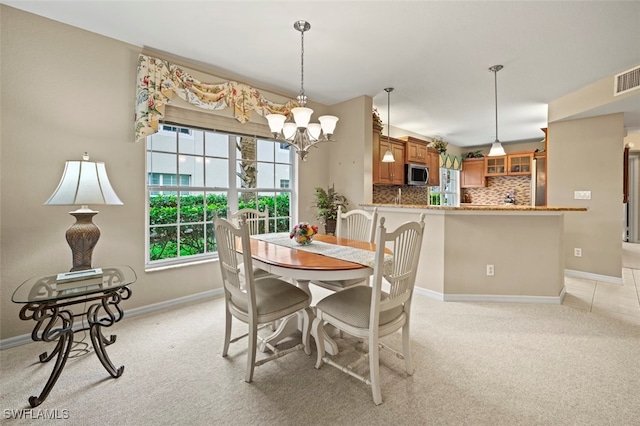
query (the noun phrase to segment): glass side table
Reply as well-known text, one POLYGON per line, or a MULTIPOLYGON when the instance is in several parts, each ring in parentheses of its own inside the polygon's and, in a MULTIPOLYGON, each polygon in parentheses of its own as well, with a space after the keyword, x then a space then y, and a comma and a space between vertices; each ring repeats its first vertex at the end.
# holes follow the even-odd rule
POLYGON ((75 332, 89 330, 90 337, 95 353, 104 367, 112 377, 117 378, 121 376, 124 370, 124 366, 116 368, 108 356, 105 347, 115 342, 116 336, 112 335, 107 339, 102 333, 102 327, 109 327, 123 318, 124 313, 119 303, 132 295, 129 286, 137 280, 136 272, 129 266, 102 267, 102 277, 89 278, 62 285, 57 283, 57 274, 30 278, 19 286, 12 295, 13 303, 25 304, 20 311, 20 319, 37 321, 30 337, 35 341, 58 342, 51 354, 42 353, 39 358, 40 362, 48 362, 57 356, 53 370, 44 388, 38 397, 32 396, 28 399, 31 407, 36 407, 44 401, 54 386, 64 367, 71 351, 75 332), (73 305, 84 305, 84 312, 75 314, 68 308, 73 305), (74 328, 74 318, 82 318, 81 327, 74 328), (86 317, 88 326, 84 326, 86 317))

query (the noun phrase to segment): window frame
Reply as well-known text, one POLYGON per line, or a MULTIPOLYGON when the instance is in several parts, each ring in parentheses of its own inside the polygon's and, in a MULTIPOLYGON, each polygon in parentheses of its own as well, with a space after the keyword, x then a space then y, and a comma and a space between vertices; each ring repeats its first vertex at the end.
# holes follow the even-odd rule
POLYGON ((188 265, 218 258, 217 250, 208 251, 208 229, 212 222, 207 211, 207 195, 222 192, 226 194, 227 202, 225 217, 232 211, 237 210, 240 195, 244 192, 256 193, 256 202, 262 193, 273 193, 275 207, 276 203, 277 194, 289 193, 289 216, 276 216, 277 212, 270 212, 270 228, 273 232, 275 221, 284 220, 293 224, 297 210, 297 196, 295 192, 297 172, 297 163, 294 150, 290 149, 287 160, 282 162, 277 154, 280 141, 270 138, 215 129, 207 129, 179 123, 161 123, 160 133, 175 135, 175 152, 153 149, 153 142, 148 139, 155 135, 148 136, 145 141, 145 268, 150 269, 188 265), (178 164, 180 157, 186 153, 181 151, 180 137, 193 139, 196 132, 203 132, 203 144, 207 133, 227 135, 227 157, 208 155, 203 147, 201 154, 187 153, 205 162, 208 158, 227 159, 228 183, 227 187, 207 186, 206 179, 201 186, 182 186, 183 175, 178 164), (291 184, 289 188, 275 187, 280 182, 275 174, 273 180, 273 187, 241 188, 236 179, 236 168, 240 160, 235 143, 239 137, 256 138, 256 144, 264 142, 274 142, 274 153, 272 161, 256 158, 255 162, 273 164, 274 175, 278 165, 289 166, 290 173, 288 177, 291 184), (175 227, 177 250, 177 257, 151 260, 151 229, 167 226, 175 227), (151 153, 169 154, 175 156, 177 185, 151 185, 151 173, 164 173, 157 170, 150 170, 149 160, 151 153), (170 224, 151 224, 151 198, 154 193, 175 193, 177 202, 175 222, 170 224), (204 253, 180 255, 181 230, 184 225, 202 225, 204 234, 204 253), (181 194, 185 193, 204 194, 203 204, 204 212, 203 221, 189 222, 181 222, 181 194), (189 128, 189 132, 182 131, 189 128))

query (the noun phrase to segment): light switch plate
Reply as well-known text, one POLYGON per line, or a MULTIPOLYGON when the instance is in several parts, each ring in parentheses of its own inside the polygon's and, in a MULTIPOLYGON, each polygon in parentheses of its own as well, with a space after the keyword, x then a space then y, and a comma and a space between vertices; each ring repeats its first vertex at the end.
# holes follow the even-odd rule
POLYGON ((591 199, 591 191, 574 191, 574 199, 591 199))

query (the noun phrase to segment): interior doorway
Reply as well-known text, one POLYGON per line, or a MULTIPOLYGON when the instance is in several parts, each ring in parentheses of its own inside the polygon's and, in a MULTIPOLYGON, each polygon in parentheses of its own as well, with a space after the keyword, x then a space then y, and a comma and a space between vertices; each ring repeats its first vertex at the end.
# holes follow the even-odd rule
POLYGON ((640 243, 640 219, 639 215, 640 207, 639 203, 640 199, 640 153, 631 153, 628 158, 628 198, 625 207, 625 223, 623 237, 623 241, 634 243, 640 243))

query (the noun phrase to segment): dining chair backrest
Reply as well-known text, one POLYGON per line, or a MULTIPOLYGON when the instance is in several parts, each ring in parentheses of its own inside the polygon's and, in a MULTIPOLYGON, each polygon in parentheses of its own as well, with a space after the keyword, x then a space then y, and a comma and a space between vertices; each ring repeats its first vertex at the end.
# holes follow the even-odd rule
POLYGON ((371 212, 356 209, 345 213, 342 212, 342 206, 338 206, 336 226, 336 236, 339 237, 369 242, 374 242, 377 218, 378 214, 377 207, 371 212))
POLYGON ((241 217, 237 226, 229 220, 222 218, 214 217, 214 228, 225 296, 235 305, 247 306, 247 313, 255 315, 255 290, 254 277, 252 273, 252 261, 250 249, 250 240, 249 227, 244 217, 241 217), (236 253, 237 241, 241 243, 242 255, 236 253))
POLYGON ((231 218, 237 225, 241 216, 245 215, 250 235, 262 234, 269 233, 269 209, 265 205, 264 211, 249 208, 241 209, 231 214, 231 218))
MULTIPOLYGON (((336 237, 368 242, 374 242, 378 214, 377 207, 371 212, 360 210, 354 210, 344 213, 342 211, 342 206, 338 206, 336 226, 336 237)), ((356 285, 367 284, 369 279, 351 279, 349 280, 340 280, 326 281, 312 280, 311 283, 333 291, 340 291, 344 289, 356 285)))
POLYGON ((373 280, 373 290, 371 306, 371 319, 376 323, 370 325, 370 329, 377 327, 381 312, 390 310, 398 306, 403 305, 405 313, 409 316, 410 304, 413 293, 424 233, 424 221, 425 215, 421 214, 418 222, 406 222, 393 231, 388 233, 384 225, 386 218, 381 218, 376 233, 376 256, 373 280), (389 248, 393 254, 393 265, 390 271, 385 271, 384 254, 385 248, 389 248), (381 298, 383 277, 390 286, 387 297, 381 298))

